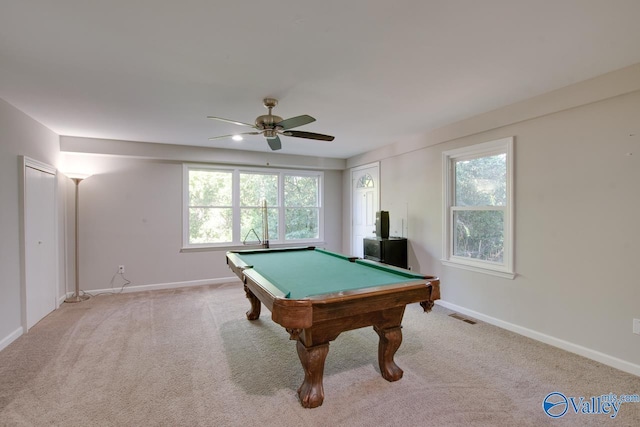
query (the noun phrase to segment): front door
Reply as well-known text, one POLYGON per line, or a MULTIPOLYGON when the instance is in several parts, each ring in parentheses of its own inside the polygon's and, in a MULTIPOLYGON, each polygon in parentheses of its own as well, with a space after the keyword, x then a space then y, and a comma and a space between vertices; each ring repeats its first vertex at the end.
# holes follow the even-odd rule
POLYGON ((363 258, 364 253, 363 248, 363 239, 369 236, 373 236, 375 231, 375 215, 379 208, 379 164, 376 163, 352 169, 352 227, 351 254, 363 258))

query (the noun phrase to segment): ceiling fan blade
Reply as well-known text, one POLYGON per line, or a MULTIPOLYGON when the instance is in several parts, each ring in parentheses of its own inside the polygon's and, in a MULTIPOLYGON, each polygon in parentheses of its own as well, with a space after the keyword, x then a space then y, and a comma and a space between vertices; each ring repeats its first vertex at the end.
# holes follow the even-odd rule
POLYGON ((275 151, 281 149, 281 141, 280 139, 277 135, 273 138, 266 138, 268 144, 271 149, 275 151))
POLYGON ((287 131, 282 133, 284 135, 294 137, 310 139, 326 141, 332 141, 336 138, 333 136, 327 135, 309 132, 299 131, 287 131))
POLYGON ((290 129, 314 122, 316 119, 308 115, 302 115, 283 120, 275 124, 275 126, 280 127, 284 130, 290 129))
POLYGON ((214 137, 207 138, 210 140, 215 140, 219 139, 228 138, 232 137, 236 135, 259 135, 263 132, 245 132, 243 133, 233 134, 214 137))
POLYGON ((255 125, 242 122, 228 119, 212 116, 207 116, 207 118, 221 121, 238 125, 251 127, 255 129, 255 125))

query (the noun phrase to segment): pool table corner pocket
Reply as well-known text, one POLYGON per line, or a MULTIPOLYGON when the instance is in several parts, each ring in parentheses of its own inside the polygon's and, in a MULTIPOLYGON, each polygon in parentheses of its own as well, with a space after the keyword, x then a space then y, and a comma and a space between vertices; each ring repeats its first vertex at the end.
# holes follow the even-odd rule
POLYGON ((312 326, 313 322, 313 312, 312 303, 309 299, 294 300, 283 298, 277 298, 273 300, 272 315, 272 320, 287 329, 304 329, 312 326))

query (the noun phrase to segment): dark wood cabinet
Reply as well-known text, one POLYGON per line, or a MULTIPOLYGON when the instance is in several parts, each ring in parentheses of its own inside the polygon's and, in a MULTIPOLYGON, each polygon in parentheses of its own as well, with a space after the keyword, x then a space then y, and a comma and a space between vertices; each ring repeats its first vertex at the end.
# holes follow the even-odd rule
POLYGON ((389 238, 364 238, 364 258, 404 268, 408 268, 407 253, 407 238, 402 238, 391 237, 389 238))

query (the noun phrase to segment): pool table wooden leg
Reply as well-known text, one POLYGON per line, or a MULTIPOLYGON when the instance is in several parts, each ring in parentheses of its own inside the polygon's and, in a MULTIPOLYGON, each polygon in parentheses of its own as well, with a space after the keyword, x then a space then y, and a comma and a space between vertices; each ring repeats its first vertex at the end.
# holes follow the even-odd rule
POLYGON ((374 325, 374 329, 380 337, 378 351, 378 360, 381 373, 384 379, 391 382, 401 379, 403 375, 403 370, 394 363, 394 356, 397 350, 400 346, 402 342, 402 337, 401 326, 386 328, 379 328, 374 325))
POLYGON ((246 296, 249 300, 251 304, 251 310, 246 312, 247 320, 255 320, 259 318, 261 311, 261 303, 259 299, 252 293, 245 284, 244 288, 246 296))
POLYGON ((323 378, 324 366, 329 347, 328 343, 307 347, 301 342, 297 340, 297 351, 304 370, 304 381, 298 390, 298 395, 302 406, 306 408, 314 408, 322 405, 324 397, 323 382, 323 378))

